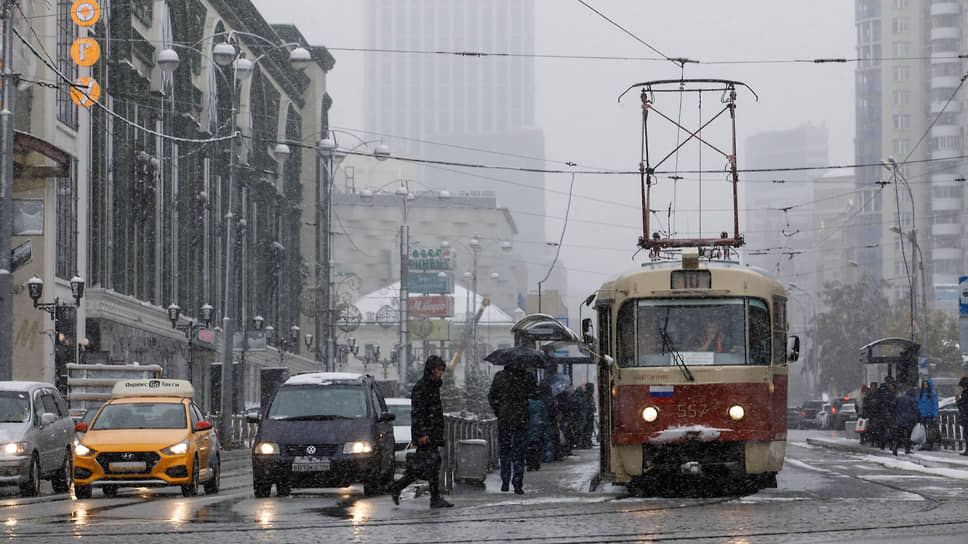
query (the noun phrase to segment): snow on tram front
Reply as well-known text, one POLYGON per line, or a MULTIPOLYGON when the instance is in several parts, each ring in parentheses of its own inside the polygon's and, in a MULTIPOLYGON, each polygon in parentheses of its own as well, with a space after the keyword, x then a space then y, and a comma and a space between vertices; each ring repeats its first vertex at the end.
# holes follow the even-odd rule
POLYGON ((789 362, 796 361, 800 339, 787 336, 786 294, 781 284, 760 271, 734 262, 701 260, 697 248, 683 248, 681 261, 655 261, 605 284, 598 291, 595 303, 598 317, 598 351, 606 362, 599 367, 602 479, 656 492, 693 477, 753 489, 776 486, 776 476, 783 466, 786 444, 786 415, 789 362))

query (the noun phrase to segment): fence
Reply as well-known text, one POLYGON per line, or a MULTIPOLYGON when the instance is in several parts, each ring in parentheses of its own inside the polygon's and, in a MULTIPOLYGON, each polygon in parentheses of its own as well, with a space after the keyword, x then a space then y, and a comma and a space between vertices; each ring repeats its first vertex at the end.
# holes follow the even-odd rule
POLYGON ((947 448, 956 449, 963 452, 966 446, 964 433, 958 418, 958 414, 957 410, 941 410, 939 413, 939 420, 942 439, 942 447, 947 448))
POLYGON ((485 419, 480 419, 471 414, 462 413, 458 414, 445 414, 445 445, 441 470, 441 486, 445 489, 453 489, 457 464, 457 450, 459 441, 471 439, 482 439, 486 442, 488 465, 488 470, 498 465, 497 420, 493 418, 485 419))

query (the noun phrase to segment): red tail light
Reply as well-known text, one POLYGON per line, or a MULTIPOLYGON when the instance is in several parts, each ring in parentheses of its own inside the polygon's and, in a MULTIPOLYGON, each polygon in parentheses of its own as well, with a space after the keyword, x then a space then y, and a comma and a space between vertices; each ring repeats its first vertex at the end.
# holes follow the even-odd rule
POLYGON ((801 413, 801 416, 805 416, 806 414, 805 410, 804 412, 803 410, 801 413))
POLYGON ((834 414, 838 411, 837 410, 835 407, 831 407, 831 413, 834 414))

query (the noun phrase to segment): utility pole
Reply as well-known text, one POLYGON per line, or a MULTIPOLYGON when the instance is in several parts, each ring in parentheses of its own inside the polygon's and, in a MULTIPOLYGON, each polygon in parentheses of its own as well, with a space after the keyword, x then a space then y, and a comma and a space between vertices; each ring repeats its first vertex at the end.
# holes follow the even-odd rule
POLYGON ((0 10, 0 25, 2 25, 2 72, 0 76, 2 83, 2 91, 0 109, 0 380, 12 380, 13 336, 13 318, 12 245, 13 225, 14 143, 14 114, 15 98, 18 76, 12 69, 12 7, 16 4, 16 0, 2 0, 0 10))

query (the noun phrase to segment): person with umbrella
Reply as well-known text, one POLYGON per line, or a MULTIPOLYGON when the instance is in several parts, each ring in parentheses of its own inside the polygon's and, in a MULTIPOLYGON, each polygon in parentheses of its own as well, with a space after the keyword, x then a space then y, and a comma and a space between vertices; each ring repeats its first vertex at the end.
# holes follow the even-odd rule
POLYGON ((498 420, 498 432, 500 467, 500 474, 502 482, 501 491, 509 491, 509 483, 513 485, 515 494, 523 494, 523 480, 525 468, 525 455, 530 417, 529 399, 537 399, 539 395, 536 381, 533 375, 524 368, 524 363, 519 360, 510 362, 494 376, 488 395, 488 401, 498 420))

